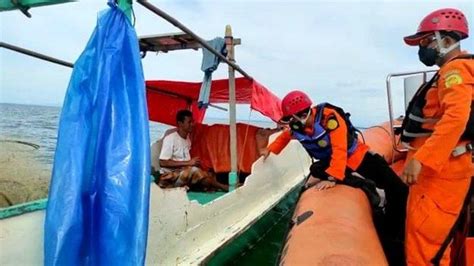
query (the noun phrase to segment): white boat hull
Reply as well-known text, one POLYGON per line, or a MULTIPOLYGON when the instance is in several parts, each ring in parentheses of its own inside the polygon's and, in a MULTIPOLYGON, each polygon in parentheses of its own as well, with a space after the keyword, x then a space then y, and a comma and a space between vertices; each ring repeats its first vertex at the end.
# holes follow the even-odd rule
MULTIPOLYGON (((260 159, 253 165, 252 174, 248 177, 244 186, 209 203, 202 205, 195 201, 189 201, 185 191, 179 188, 164 190, 155 185, 151 186, 150 201, 150 211, 146 265, 188 265, 199 264, 209 259, 217 249, 230 242, 241 234, 273 207, 303 180, 308 171, 311 160, 299 143, 292 141, 279 156, 272 155, 264 162, 260 159)), ((43 265, 43 257, 44 209, 0 220, 0 239, 1 243, 0 260, 0 265, 43 265)))

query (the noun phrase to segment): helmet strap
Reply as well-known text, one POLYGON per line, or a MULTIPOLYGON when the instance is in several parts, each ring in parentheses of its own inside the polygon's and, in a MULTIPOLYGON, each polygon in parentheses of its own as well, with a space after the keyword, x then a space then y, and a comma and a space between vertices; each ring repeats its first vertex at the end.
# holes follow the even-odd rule
POLYGON ((440 49, 439 55, 441 58, 443 57, 454 49, 458 47, 459 47, 460 43, 458 42, 455 43, 450 46, 445 48, 442 42, 443 39, 439 31, 434 31, 435 35, 438 46, 440 49))
POLYGON ((306 116, 307 117, 301 118, 295 115, 293 115, 293 119, 294 118, 299 121, 302 125, 306 125, 307 122, 309 117, 310 117, 312 110, 310 109, 306 116))

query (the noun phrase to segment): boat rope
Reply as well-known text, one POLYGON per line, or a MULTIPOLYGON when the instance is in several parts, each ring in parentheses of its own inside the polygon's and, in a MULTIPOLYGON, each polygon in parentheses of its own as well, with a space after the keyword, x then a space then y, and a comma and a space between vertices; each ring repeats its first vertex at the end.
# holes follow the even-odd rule
MULTIPOLYGON (((357 127, 357 129, 361 129, 366 130, 373 128, 379 128, 383 130, 389 137, 390 138, 392 138, 392 133, 388 130, 382 126, 378 125, 374 125, 376 126, 364 127, 357 127)), ((362 131, 358 130, 357 130, 361 136, 363 140, 363 143, 366 143, 365 140, 364 136, 362 131)), ((395 152, 392 153, 391 163, 392 165, 395 161, 395 152)), ((398 142, 397 144, 399 144, 398 142)))
MULTIPOLYGON (((241 165, 243 158, 243 153, 244 147, 246 147, 247 138, 248 134, 250 119, 251 119, 252 109, 250 109, 248 118, 247 122, 246 131, 245 135, 244 140, 240 154, 239 153, 239 158, 238 165, 241 165)), ((237 174, 238 178, 240 175, 241 169, 238 167, 237 174)))
POLYGON ((35 149, 39 149, 40 147, 40 145, 24 141, 16 140, 0 140, 0 142, 16 143, 25 145, 33 147, 35 149))

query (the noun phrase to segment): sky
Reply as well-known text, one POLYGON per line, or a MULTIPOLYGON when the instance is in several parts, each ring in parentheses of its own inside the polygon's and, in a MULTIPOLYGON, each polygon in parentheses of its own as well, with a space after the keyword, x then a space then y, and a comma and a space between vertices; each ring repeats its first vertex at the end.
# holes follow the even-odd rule
MULTIPOLYGON (((328 102, 338 105, 350 112, 357 124, 364 125, 388 120, 386 88, 385 82, 387 74, 426 69, 418 60, 417 49, 404 45, 402 37, 415 32, 421 19, 430 12, 440 8, 451 7, 461 9, 467 17, 470 25, 474 25, 474 9, 471 1, 423 1, 417 0, 375 1, 204 1, 187 0, 183 1, 149 1, 177 19, 206 40, 223 35, 227 24, 232 26, 234 37, 242 39, 242 44, 235 49, 237 63, 249 74, 280 97, 294 89, 299 89, 308 93, 315 103, 328 102)), ((18 11, 0 12, 0 40, 6 42, 72 62, 76 60, 84 48, 95 26, 98 12, 106 7, 106 1, 85 0, 78 2, 32 9, 32 18, 28 18, 18 11)), ((72 69, 52 64, 0 48, 0 102, 61 106, 64 98, 72 69)), ((203 52, 191 50, 156 55, 151 52, 142 60, 146 79, 201 81, 203 74, 200 69, 203 52)), ((180 31, 135 2, 136 30, 139 36, 180 31)), ((238 116, 242 119, 262 117, 245 107, 238 108, 238 116)), ((403 97, 401 90, 397 87, 394 98, 396 108, 401 114, 403 97)), ((227 67, 222 63, 212 78, 227 78, 227 67)), ((462 42, 462 48, 474 51, 474 37, 462 42)), ((207 116, 226 117, 228 113, 210 108, 207 116)))

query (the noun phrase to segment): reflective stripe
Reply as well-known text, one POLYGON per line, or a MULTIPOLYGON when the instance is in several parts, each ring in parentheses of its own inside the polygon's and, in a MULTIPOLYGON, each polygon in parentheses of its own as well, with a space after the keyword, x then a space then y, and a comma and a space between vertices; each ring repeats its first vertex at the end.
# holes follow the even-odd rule
POLYGON ((456 157, 468 152, 469 152, 473 150, 472 144, 467 144, 465 145, 460 145, 456 147, 455 148, 452 153, 453 156, 456 157))
POLYGON ((326 134, 326 130, 323 130, 319 135, 315 137, 315 139, 319 139, 320 138, 324 135, 326 134))
POLYGON ((419 117, 411 113, 408 115, 409 119, 413 120, 417 122, 424 123, 430 123, 432 124, 437 122, 441 119, 437 118, 425 118, 419 117))
POLYGON ((402 145, 409 150, 418 150, 416 148, 412 147, 409 143, 405 142, 401 142, 402 145))
POLYGON ((423 133, 414 133, 408 132, 405 130, 404 129, 403 134, 404 136, 411 137, 415 137, 413 138, 420 137, 424 137, 431 136, 432 133, 431 132, 423 133))

